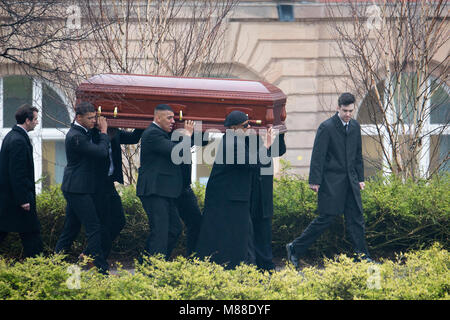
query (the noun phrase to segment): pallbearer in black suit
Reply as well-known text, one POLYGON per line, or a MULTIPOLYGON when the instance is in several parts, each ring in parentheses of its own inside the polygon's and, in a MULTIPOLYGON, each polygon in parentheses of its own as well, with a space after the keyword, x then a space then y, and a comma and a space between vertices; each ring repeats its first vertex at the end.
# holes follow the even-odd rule
MULTIPOLYGON (((138 144, 144 129, 136 129, 131 132, 114 128, 108 128, 107 132, 110 142, 107 158, 99 159, 98 166, 98 173, 97 173, 99 185, 96 192, 95 201, 98 211, 102 212, 100 221, 106 232, 102 232, 102 246, 105 258, 108 258, 111 250, 113 241, 118 237, 126 222, 123 207, 120 196, 115 187, 115 182, 123 184, 124 182, 122 167, 122 159, 121 144, 138 144)), ((93 128, 93 139, 94 143, 98 143, 100 135, 98 128, 93 128)))
POLYGON ((333 222, 336 215, 344 213, 346 229, 349 233, 355 252, 363 258, 370 259, 365 240, 364 221, 360 190, 365 189, 362 151, 361 130, 358 121, 351 119, 355 106, 355 97, 349 93, 343 93, 338 100, 337 113, 319 126, 314 143, 311 161, 309 178, 310 188, 318 193, 318 211, 319 215, 305 230, 300 237, 286 245, 289 260, 298 267, 298 258, 305 255, 308 248, 333 222))
MULTIPOLYGON (((189 154, 189 162, 180 164, 183 178, 183 189, 181 195, 176 200, 176 205, 181 219, 184 223, 186 232, 186 254, 189 256, 194 252, 200 230, 202 215, 198 204, 198 200, 194 192, 191 187, 192 159, 191 154, 189 154)), ((195 131, 191 138, 191 146, 204 146, 208 144, 208 133, 203 133, 200 131, 195 131)))
POLYGON ((172 155, 174 148, 179 144, 186 144, 186 147, 189 151, 194 125, 193 121, 186 121, 184 132, 186 138, 179 142, 172 141, 170 135, 175 124, 173 111, 168 105, 160 104, 155 109, 154 121, 142 134, 141 142, 140 165, 136 191, 148 216, 150 231, 145 248, 146 255, 161 254, 169 257, 181 232, 182 228, 175 201, 181 194, 183 187, 183 179, 180 165, 173 162, 172 155))
POLYGON ((40 225, 36 211, 36 202, 33 151, 28 132, 33 130, 38 123, 38 109, 27 105, 20 106, 15 115, 17 123, 5 137, 3 141, 0 153, 0 243, 3 241, 9 232, 18 232, 20 236, 24 250, 24 257, 32 257, 42 252, 42 241, 40 231, 40 225))
POLYGON ((107 125, 105 117, 99 117, 97 121, 100 131, 98 144, 93 144, 91 137, 91 131, 94 127, 96 122, 96 115, 94 106, 87 102, 82 102, 75 107, 76 117, 66 136, 65 143, 67 162, 65 169, 61 188, 67 203, 64 227, 56 245, 55 252, 65 252, 69 250, 80 229, 80 225, 84 226, 87 239, 87 246, 83 253, 93 257, 95 266, 102 272, 107 272, 108 266, 102 250, 101 227, 99 213, 95 205, 95 194, 98 187, 98 181, 95 163, 101 159, 106 159, 108 155, 109 141, 107 134, 107 125))

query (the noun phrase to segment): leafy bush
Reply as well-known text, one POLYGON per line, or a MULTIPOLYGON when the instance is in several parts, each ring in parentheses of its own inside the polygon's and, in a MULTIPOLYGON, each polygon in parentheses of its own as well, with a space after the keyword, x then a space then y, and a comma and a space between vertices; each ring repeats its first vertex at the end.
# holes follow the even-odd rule
POLYGON ((365 262, 355 263, 352 259, 342 255, 334 259, 325 259, 323 268, 311 267, 303 269, 301 275, 289 265, 271 274, 259 272, 254 266, 242 265, 233 270, 226 270, 221 266, 207 261, 191 260, 180 256, 170 262, 166 261, 160 256, 154 256, 136 266, 134 275, 123 269, 113 276, 103 276, 93 269, 81 272, 80 277, 79 288, 69 289, 67 282, 74 274, 68 272, 70 265, 59 255, 53 255, 47 258, 39 257, 15 263, 0 258, 0 299, 132 299, 136 300, 167 299, 212 299, 223 300, 248 299, 255 300, 274 299, 402 299, 450 299, 450 253, 436 244, 426 250, 421 250, 399 255, 395 261, 384 260, 379 266, 365 262))
POLYGON ((439 241, 448 249, 450 230, 450 174, 442 177, 436 177, 430 181, 424 180, 416 182, 409 180, 404 182, 394 177, 373 180, 367 184, 367 188, 362 192, 363 202, 366 218, 367 240, 373 251, 386 251, 416 249, 429 245, 435 241, 439 241))
MULTIPOLYGON (((450 217, 450 174, 427 181, 414 182, 410 181, 403 182, 393 177, 379 177, 366 183, 366 188, 362 193, 362 197, 366 227, 366 237, 370 252, 374 257, 391 256, 395 252, 429 247, 435 241, 440 242, 444 248, 449 249, 450 217)), ((307 182, 285 170, 279 179, 274 179, 274 211, 272 232, 274 256, 279 259, 286 257, 285 244, 297 237, 317 215, 317 195, 309 189, 307 182)), ((131 260, 137 257, 143 250, 148 231, 147 217, 133 186, 121 187, 117 188, 121 196, 126 218, 126 224, 119 237, 113 244, 112 257, 131 260)), ((59 186, 52 186, 37 196, 37 208, 42 227, 42 233, 46 254, 52 253, 63 226, 65 213, 65 201, 59 186)), ((342 215, 337 217, 336 223, 320 237, 309 250, 310 258, 315 259, 323 256, 330 257, 336 254, 352 252, 350 243, 347 239, 344 221, 342 215)), ((20 257, 21 251, 20 239, 16 234, 12 234, 0 246, 0 254, 12 257, 20 257)), ((86 245, 85 237, 81 234, 74 243, 72 257, 76 257, 86 245)), ((203 208, 205 192, 205 187, 196 183, 193 187, 199 201, 199 207, 203 208)), ((173 255, 184 254, 185 238, 183 234, 173 255)))
MULTIPOLYGON (((365 190, 361 192, 366 228, 366 240, 371 254, 375 256, 385 256, 397 251, 403 251, 427 247, 436 241, 442 243, 445 248, 449 248, 450 222, 450 174, 430 180, 415 182, 410 180, 403 182, 394 176, 388 177, 377 177, 367 182, 365 190)), ((279 179, 275 179, 274 184, 273 246, 275 256, 285 256, 285 244, 298 237, 301 233, 317 215, 317 195, 309 189, 308 182, 290 174, 285 173, 279 179)), ((309 251, 311 257, 328 256, 342 252, 351 253, 351 244, 346 238, 346 233, 343 214, 336 218, 336 223, 313 244, 309 251)))

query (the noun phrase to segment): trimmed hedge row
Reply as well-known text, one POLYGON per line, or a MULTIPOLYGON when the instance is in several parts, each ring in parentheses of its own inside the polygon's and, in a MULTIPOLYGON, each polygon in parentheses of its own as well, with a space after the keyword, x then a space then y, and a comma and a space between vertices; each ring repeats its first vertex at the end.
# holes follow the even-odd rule
MULTIPOLYGON (((375 257, 390 255, 395 252, 427 247, 436 241, 440 242, 445 248, 449 248, 450 222, 450 174, 427 181, 410 181, 403 182, 399 179, 394 177, 378 177, 366 182, 366 188, 361 192, 366 229, 366 239, 369 251, 375 257)), ((310 190, 307 182, 293 175, 284 175, 275 182, 274 193, 273 246, 275 256, 283 256, 285 252, 284 245, 299 235, 317 215, 317 195, 310 190)), ((347 239, 343 214, 336 218, 336 222, 310 249, 310 256, 329 256, 340 252, 351 253, 351 242, 347 239)))
MULTIPOLYGON (((445 248, 449 248, 450 218, 450 174, 427 181, 409 181, 403 182, 393 177, 384 178, 380 177, 367 182, 362 197, 366 226, 366 237, 370 252, 374 257, 389 256, 394 252, 425 248, 437 241, 445 248)), ((285 258, 285 244, 297 237, 317 215, 317 195, 310 190, 306 181, 297 176, 285 173, 274 182, 273 248, 275 258, 285 258)), ((114 244, 112 253, 115 258, 133 260, 142 251, 148 232, 147 218, 133 186, 119 187, 126 216, 126 226, 114 244)), ((46 254, 52 253, 63 226, 65 211, 65 201, 58 185, 42 192, 37 198, 37 209, 42 227, 42 233, 46 254)), ((337 217, 337 222, 310 248, 310 257, 332 256, 338 253, 352 253, 351 246, 346 237, 344 221, 342 215, 337 217)), ((18 235, 11 233, 0 247, 0 255, 19 258, 22 251, 18 235)), ((80 235, 74 244, 73 257, 77 256, 85 245, 84 235, 80 235)), ((200 185, 195 185, 194 190, 199 200, 199 206, 203 207, 205 188, 200 185)), ((174 255, 184 254, 184 234, 178 246, 174 251, 174 255)))
POLYGON ((84 300, 103 300, 107 299, 122 300, 173 300, 196 299, 237 300, 318 299, 322 300, 401 299, 425 299, 430 300, 450 298, 450 253, 437 244, 426 250, 421 250, 398 256, 395 261, 386 260, 380 265, 370 264, 366 262, 356 263, 345 255, 341 255, 333 260, 325 259, 323 268, 312 267, 304 268, 300 275, 289 265, 282 269, 271 274, 259 272, 254 266, 242 265, 233 270, 225 270, 220 266, 206 261, 190 260, 180 256, 169 262, 159 257, 153 257, 141 264, 136 265, 134 275, 120 268, 118 275, 106 277, 98 273, 94 269, 79 273, 58 254, 45 258, 41 256, 16 263, 0 258, 0 300, 67 300, 71 299, 84 300))

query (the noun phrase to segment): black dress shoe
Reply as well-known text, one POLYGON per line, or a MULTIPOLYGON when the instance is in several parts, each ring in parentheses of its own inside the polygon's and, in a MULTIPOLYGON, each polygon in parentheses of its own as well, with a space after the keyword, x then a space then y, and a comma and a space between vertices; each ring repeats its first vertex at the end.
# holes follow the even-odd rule
POLYGON ((295 255, 294 250, 292 243, 288 243, 286 246, 288 261, 292 263, 296 269, 297 268, 299 267, 299 263, 298 259, 295 255))

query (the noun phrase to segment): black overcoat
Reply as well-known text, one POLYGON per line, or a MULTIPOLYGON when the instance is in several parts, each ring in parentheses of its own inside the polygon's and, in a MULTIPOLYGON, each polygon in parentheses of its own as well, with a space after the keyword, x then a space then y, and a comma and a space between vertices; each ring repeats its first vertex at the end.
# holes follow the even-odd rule
POLYGON ((352 118, 349 122, 349 127, 347 133, 337 112, 335 115, 322 123, 319 127, 315 138, 311 161, 309 179, 310 184, 320 185, 318 196, 318 208, 319 214, 342 214, 345 206, 346 195, 350 185, 358 207, 362 211, 362 206, 359 183, 364 181, 364 176, 362 152, 361 131, 359 123, 352 118))
POLYGON ((250 160, 248 138, 245 142, 241 139, 234 137, 233 150, 233 164, 227 164, 227 135, 225 134, 218 148, 218 152, 207 184, 205 196, 205 204, 202 223, 196 249, 197 254, 200 258, 211 256, 211 261, 221 264, 226 264, 228 268, 232 268, 248 259, 248 248, 250 224, 250 209, 251 181, 252 171, 260 165, 250 160), (239 155, 238 150, 245 150, 245 160, 238 162, 239 155))
POLYGON ((9 232, 34 232, 40 230, 40 225, 36 211, 36 201, 33 151, 28 134, 21 127, 15 126, 5 137, 3 141, 0 153, 0 231, 9 232), (30 203, 30 211, 26 211, 21 208, 21 204, 30 203))

